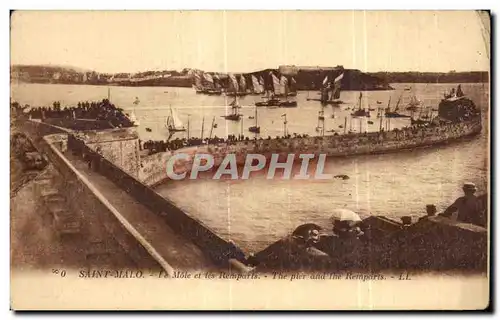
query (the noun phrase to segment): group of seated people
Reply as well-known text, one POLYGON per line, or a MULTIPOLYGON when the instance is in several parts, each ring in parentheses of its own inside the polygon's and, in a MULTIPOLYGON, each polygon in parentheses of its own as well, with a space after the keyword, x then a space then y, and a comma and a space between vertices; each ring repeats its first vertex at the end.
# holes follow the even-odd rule
MULTIPOLYGON (((247 258, 245 262, 249 266, 272 270, 309 269, 323 269, 340 270, 363 269, 375 267, 376 264, 390 266, 394 263, 393 257, 399 258, 400 250, 406 252, 413 249, 413 236, 405 238, 408 225, 403 224, 397 238, 373 236, 369 227, 361 219, 341 220, 337 217, 331 217, 332 229, 329 234, 323 234, 320 226, 310 223, 297 227, 292 234, 272 244, 265 249, 247 258), (374 245, 377 242, 384 245, 374 245)), ((449 218, 457 222, 475 225, 487 228, 487 205, 486 196, 477 197, 475 184, 467 183, 463 186, 464 196, 460 197, 442 213, 438 216, 449 218)), ((416 224, 422 223, 421 228, 427 230, 430 225, 424 225, 426 219, 435 214, 428 212, 429 216, 421 218, 416 224)), ((427 252, 429 257, 434 254, 441 254, 434 252, 427 252)), ((418 240, 416 246, 422 245, 418 240)))
POLYGON ((32 118, 38 119, 57 118, 76 119, 99 120, 103 120, 108 122, 114 126, 112 127, 132 127, 133 123, 127 116, 122 109, 118 108, 107 99, 103 99, 102 101, 88 102, 89 101, 80 102, 75 106, 67 106, 62 108, 59 100, 53 103, 52 107, 33 107, 26 113, 32 118))

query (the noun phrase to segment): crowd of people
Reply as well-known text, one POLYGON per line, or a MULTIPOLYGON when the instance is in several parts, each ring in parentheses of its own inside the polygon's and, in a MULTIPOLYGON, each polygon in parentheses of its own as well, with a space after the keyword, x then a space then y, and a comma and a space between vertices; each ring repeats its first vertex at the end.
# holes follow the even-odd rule
MULTIPOLYGON (((247 141, 266 140, 262 137, 258 138, 256 137, 250 138, 241 134, 236 135, 230 135, 226 138, 222 138, 215 136, 214 137, 201 139, 196 137, 186 138, 178 138, 167 141, 165 140, 156 140, 140 141, 140 150, 147 150, 149 155, 161 152, 172 151, 185 147, 205 145, 210 144, 234 144, 243 141, 247 141)), ((307 133, 302 135, 298 134, 289 134, 284 136, 276 136, 275 139, 289 139, 293 137, 296 138, 303 138, 308 137, 307 133)), ((265 139, 272 140, 271 136, 269 136, 265 139)))
MULTIPOLYGON (((432 225, 437 226, 444 220, 440 217, 448 218, 442 226, 449 226, 450 221, 475 225, 484 228, 488 228, 488 198, 486 193, 476 197, 477 188, 474 183, 466 182, 463 186, 464 195, 456 199, 451 205, 438 215, 434 205, 427 205, 434 210, 427 211, 427 215, 414 222, 410 219, 402 219, 399 231, 395 230, 384 237, 379 237, 373 234, 369 223, 365 223, 356 213, 345 209, 332 210, 333 214, 330 219, 332 228, 330 232, 313 223, 309 223, 298 226, 291 235, 277 241, 255 255, 250 255, 244 263, 253 267, 258 266, 263 269, 318 269, 327 268, 331 270, 353 269, 364 270, 368 268, 383 268, 392 267, 398 263, 401 252, 412 248, 425 251, 429 260, 425 266, 417 267, 423 269, 437 266, 441 268, 457 268, 453 254, 443 258, 443 251, 448 249, 444 246, 429 245, 432 240, 441 241, 457 241, 448 234, 428 232, 432 225), (413 241, 415 235, 425 237, 426 241, 417 243, 413 241)), ((468 265, 462 264, 461 268, 476 268, 480 264, 471 258, 468 265)), ((411 260, 419 261, 418 256, 412 256, 411 260)), ((406 263, 403 259, 402 264, 406 263)))
POLYGON ((55 101, 51 107, 34 107, 29 109, 27 113, 31 118, 38 119, 57 118, 76 119, 99 120, 104 120, 110 123, 114 127, 129 127, 133 126, 133 123, 123 111, 123 109, 118 108, 107 99, 103 99, 102 101, 80 102, 75 106, 71 106, 61 107, 61 103, 59 101, 55 101))

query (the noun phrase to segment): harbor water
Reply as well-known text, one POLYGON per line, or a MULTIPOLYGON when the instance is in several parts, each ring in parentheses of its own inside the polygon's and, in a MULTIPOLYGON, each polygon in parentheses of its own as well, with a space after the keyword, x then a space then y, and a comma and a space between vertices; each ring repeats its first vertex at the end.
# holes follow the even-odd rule
MULTIPOLYGON (((246 252, 255 252, 287 234, 301 223, 314 222, 329 228, 328 223, 329 212, 336 208, 347 208, 365 215, 383 215, 395 217, 406 215, 425 215, 425 204, 435 204, 440 212, 462 194, 461 185, 465 181, 475 182, 479 193, 486 192, 488 185, 488 113, 489 89, 487 84, 462 84, 462 90, 482 109, 484 121, 481 136, 443 146, 417 149, 387 154, 327 159, 324 171, 335 175, 347 175, 350 179, 314 180, 300 180, 266 179, 266 172, 254 175, 248 180, 212 180, 209 173, 196 180, 171 181, 157 187, 157 191, 225 238, 233 241, 246 252)), ((139 134, 143 141, 166 139, 165 120, 173 107, 186 128, 189 119, 190 136, 200 137, 203 126, 203 137, 214 136, 224 137, 230 134, 242 134, 254 138, 247 128, 254 125, 256 120, 248 118, 255 115, 254 102, 261 101, 261 96, 248 96, 240 98, 242 122, 227 121, 220 117, 232 111, 227 106, 233 99, 225 96, 211 96, 196 94, 191 88, 139 87, 110 87, 111 100, 115 105, 135 114, 140 121, 139 134), (218 127, 211 129, 211 124, 214 119, 218 127)), ((359 91, 342 91, 341 100, 345 103, 337 107, 325 106, 325 134, 331 134, 330 129, 341 134, 345 131, 378 131, 381 125, 376 109, 386 107, 390 96, 392 108, 403 93, 400 110, 404 110, 413 93, 426 105, 436 108, 444 92, 457 86, 453 84, 392 84, 397 90, 362 92, 362 107, 375 109, 369 118, 351 118, 352 109, 358 107, 359 91)), ((298 108, 258 108, 258 124, 263 138, 281 136, 285 128, 282 115, 286 113, 288 133, 317 135, 318 112, 322 109, 318 101, 308 101, 308 98, 318 98, 317 92, 299 92, 297 96, 298 108)), ((11 98, 19 103, 34 106, 50 106, 56 99, 63 105, 74 105, 80 101, 98 101, 108 96, 108 87, 98 86, 34 84, 11 84, 11 98)), ((392 119, 381 122, 384 128, 397 128, 409 125, 409 119, 392 119)), ((180 137, 187 136, 187 131, 175 135, 180 137)))

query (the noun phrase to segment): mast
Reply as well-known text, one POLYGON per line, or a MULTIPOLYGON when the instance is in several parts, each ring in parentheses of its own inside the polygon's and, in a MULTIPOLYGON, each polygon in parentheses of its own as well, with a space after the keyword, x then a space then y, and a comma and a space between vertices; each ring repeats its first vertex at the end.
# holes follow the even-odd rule
POLYGON ((110 89, 108 86, 108 93, 107 98, 110 103, 110 89))
POLYGON ((255 126, 257 129, 258 125, 258 117, 257 106, 255 106, 255 126))
POLYGON ((286 113, 281 116, 284 117, 284 123, 283 121, 284 127, 284 135, 286 138, 287 132, 287 120, 286 113))
POLYGON ((380 113, 380 123, 379 132, 382 131, 383 117, 383 113, 380 113))
POLYGON ((359 99, 359 110, 361 110, 362 95, 362 92, 360 92, 359 99))
POLYGON ((286 77, 283 77, 284 87, 284 98, 287 99, 288 95, 289 88, 288 85, 289 85, 288 81, 286 77))
POLYGON ((189 141, 190 137, 190 114, 188 114, 187 130, 187 138, 189 141))
POLYGON ((214 115, 210 131, 209 138, 210 139, 211 139, 214 126, 215 122, 215 117, 214 115))
POLYGON ((344 132, 345 135, 347 128, 347 117, 345 117, 344 132))
POLYGON ((323 116, 322 125, 322 135, 324 138, 325 132, 325 121, 323 116))
POLYGON ((402 93, 398 100, 395 107, 394 112, 398 111, 399 105, 402 97, 402 93))
POLYGON ((201 139, 203 143, 204 128, 204 116, 202 122, 201 135, 201 139))

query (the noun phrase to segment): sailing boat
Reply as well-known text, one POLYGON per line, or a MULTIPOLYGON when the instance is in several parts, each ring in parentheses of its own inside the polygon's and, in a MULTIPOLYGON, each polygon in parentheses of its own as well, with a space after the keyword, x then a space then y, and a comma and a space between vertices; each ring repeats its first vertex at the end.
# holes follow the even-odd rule
POLYGON ((342 74, 337 77, 334 79, 333 88, 330 98, 326 103, 329 104, 337 105, 342 103, 341 99, 340 101, 341 83, 342 78, 343 80, 344 74, 343 72, 342 74))
POLYGON ((260 126, 258 126, 258 118, 257 107, 255 107, 255 125, 248 128, 250 129, 247 129, 251 132, 256 133, 260 133, 260 126))
POLYGON ((333 83, 329 81, 329 76, 327 75, 324 79, 322 83, 322 87, 320 91, 320 99, 315 98, 307 99, 313 101, 320 101, 324 105, 328 104, 333 105, 338 105, 344 103, 340 99, 341 85, 341 81, 344 77, 344 73, 342 73, 333 80, 333 83), (330 91, 332 93, 329 95, 330 91))
POLYGON ((181 120, 178 117, 176 112, 170 107, 170 115, 171 116, 167 117, 166 124, 166 126, 170 132, 177 132, 186 131, 186 130, 182 124, 181 120))
POLYGON ((247 91, 247 86, 245 77, 242 73, 242 75, 240 75, 239 88, 240 89, 238 93, 239 96, 243 96, 248 94, 247 91))
POLYGON ((418 100, 415 94, 413 94, 410 99, 410 101, 407 106, 406 109, 406 110, 414 112, 418 110, 419 109, 421 105, 421 101, 418 100))
POLYGON ((277 94, 279 94, 280 86, 280 82, 279 80, 273 72, 270 72, 270 76, 272 80, 273 88, 273 94, 269 96, 269 92, 268 90, 266 95, 267 101, 259 102, 255 103, 255 106, 259 107, 263 106, 272 107, 276 107, 280 106, 281 100, 276 98, 277 94))
POLYGON ((289 107, 297 107, 297 101, 288 100, 289 90, 288 79, 284 76, 282 74, 280 82, 280 91, 282 91, 284 96, 286 100, 279 103, 279 106, 282 107, 288 108, 289 107))
POLYGON ((241 79, 239 84, 238 80, 234 74, 230 74, 229 77, 229 89, 230 90, 226 91, 226 96, 231 96, 233 97, 246 95, 247 94, 242 92, 241 93, 240 88, 241 79))
POLYGON ((221 89, 216 87, 214 79, 211 74, 205 73, 204 72, 204 77, 208 85, 205 91, 208 95, 221 95, 222 93, 221 89))
POLYGON ((362 92, 360 92, 359 99, 358 109, 354 111, 351 115, 351 116, 356 117, 370 117, 370 112, 366 110, 361 108, 362 96, 362 92))
POLYGON ((411 116, 398 113, 400 103, 402 98, 402 93, 399 98, 393 111, 390 110, 390 106, 388 105, 387 109, 386 107, 385 116, 387 118, 411 118, 409 117, 411 116))
POLYGON ((228 105, 231 106, 232 113, 223 117, 227 120, 235 121, 239 121, 242 115, 238 113, 238 109, 241 108, 237 100, 237 97, 235 96, 234 100, 228 105))
POLYGON ((140 124, 140 123, 135 114, 134 111, 132 111, 129 117, 129 119, 133 124, 135 126, 139 126, 140 124))
POLYGON ((197 94, 204 93, 205 91, 202 84, 202 80, 201 76, 199 72, 195 72, 194 74, 195 82, 193 86, 197 94))
POLYGON ((287 96, 297 96, 297 83, 293 76, 292 78, 291 76, 290 83, 290 87, 289 85, 290 91, 287 96))
POLYGON ((252 89, 251 94, 254 95, 259 95, 264 93, 264 90, 261 84, 255 75, 251 75, 252 85, 253 88, 252 89))
MULTIPOLYGON (((140 123, 137 118, 133 109, 130 114, 131 115, 128 115, 129 120, 133 123, 134 126, 139 126, 140 124, 140 123)), ((138 97, 136 97, 134 103, 133 101, 134 106, 137 106, 140 102, 138 97)))

